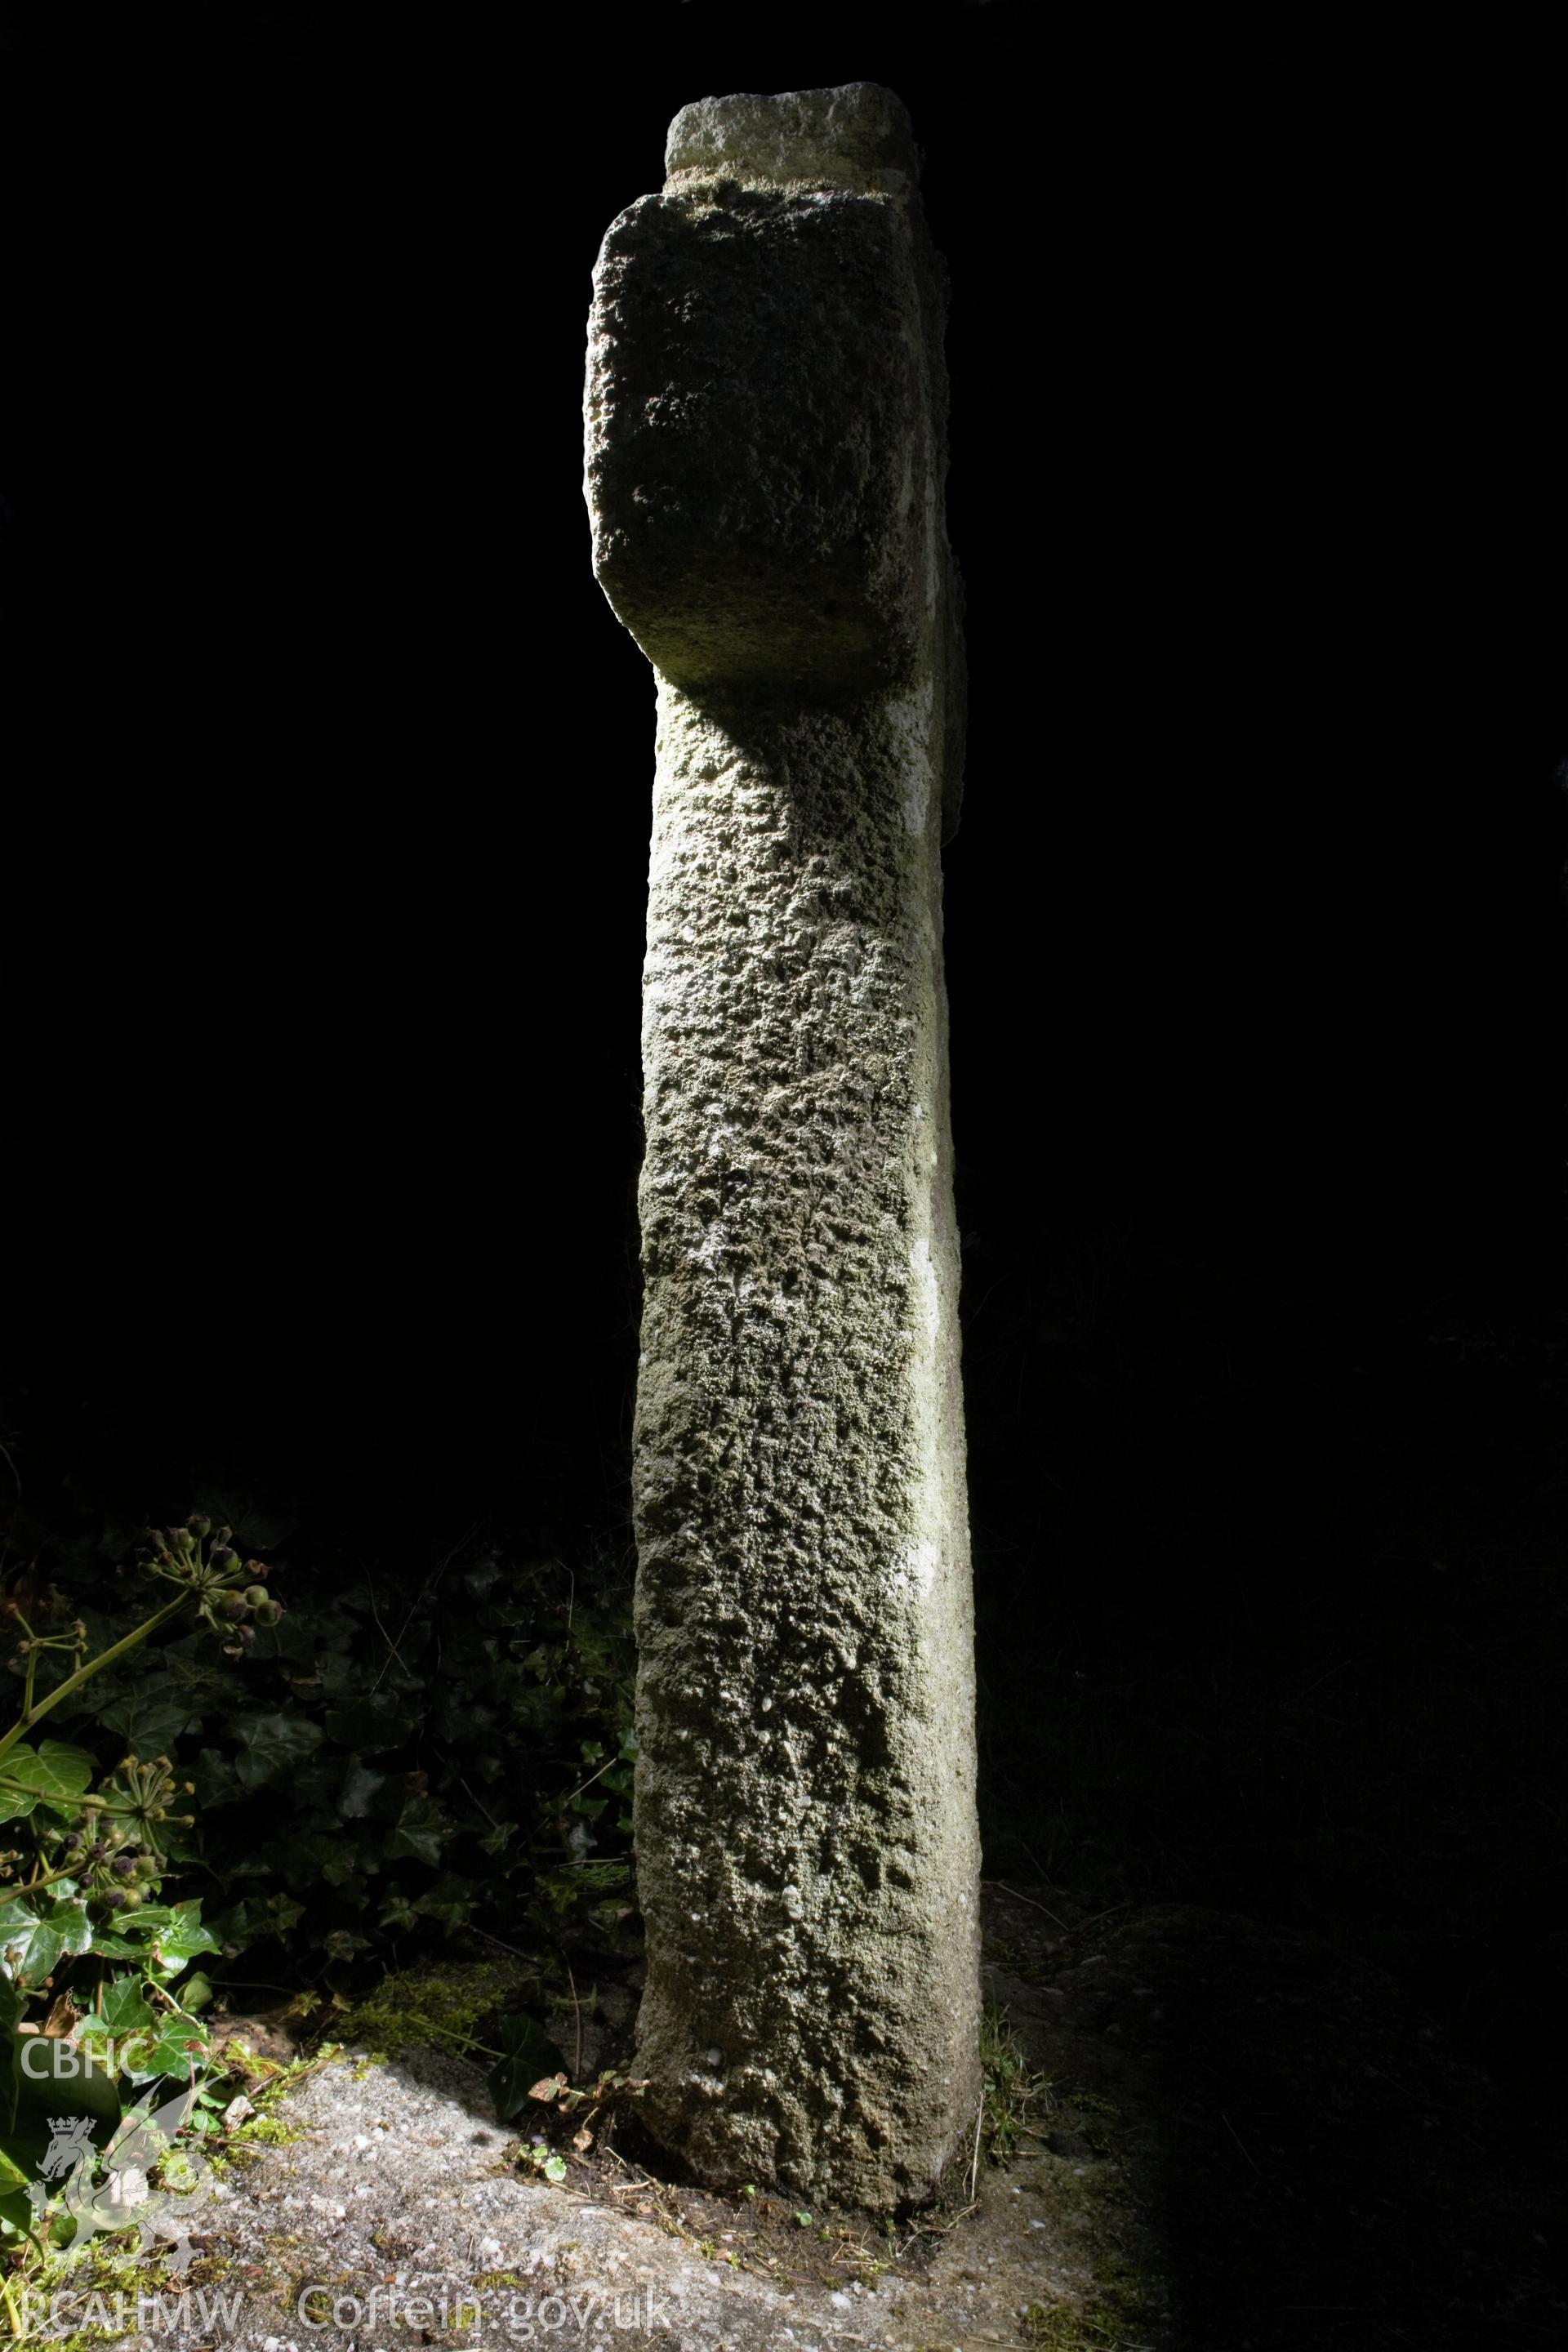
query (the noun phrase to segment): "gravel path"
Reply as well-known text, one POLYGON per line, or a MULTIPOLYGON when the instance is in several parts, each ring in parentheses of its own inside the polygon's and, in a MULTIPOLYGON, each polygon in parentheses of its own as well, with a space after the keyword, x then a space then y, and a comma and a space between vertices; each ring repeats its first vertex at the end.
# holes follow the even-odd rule
MULTIPOLYGON (((999 2171, 990 2173, 978 2211, 961 2222, 925 2273, 861 2279, 816 2271, 831 2251, 801 2231, 801 2255, 787 2288, 723 2258, 705 2260, 689 2239, 610 2198, 518 2175, 516 2133, 499 2127, 480 2074, 461 2061, 422 2048, 372 2065, 345 2051, 278 2101, 271 2111, 301 2137, 267 2147, 209 2190, 193 2221, 195 2254, 183 2281, 170 2275, 114 2341, 180 2347, 227 2344, 239 2352, 337 2352, 409 2344, 644 2344, 663 2352, 751 2352, 751 2347, 820 2352, 840 2346, 911 2352, 917 2347, 1019 2343, 1021 2279, 1052 2300, 1088 2258, 1055 2244, 1034 2207, 999 2171)), ((103 2316, 112 2299, 106 2286, 95 2313, 84 2289, 58 2306, 61 2333, 103 2316)))
MULTIPOLYGON (((1557 2263, 1563 2240, 1561 2174, 1488 2076, 1456 2053, 1384 1973, 1318 1939, 1182 1906, 1058 1929, 1037 1905, 994 1891, 987 1902, 988 1987, 1045 2084, 1011 2162, 981 2169, 978 2204, 961 2217, 896 2242, 795 2220, 782 2201, 712 2198, 596 2149, 553 2186, 529 2164, 517 2127, 499 2126, 481 2074, 434 2046, 405 2050, 378 2063, 351 2047, 289 2086, 269 2111, 296 2137, 245 2148, 184 2211, 191 2245, 128 2262, 122 2239, 98 2239, 99 2305, 84 2263, 42 2335, 166 2352, 392 2352, 401 2345, 643 2345, 665 2352, 967 2352, 998 2345, 1079 2352, 1452 2352, 1568 2341, 1557 2263)), ((630 2017, 625 1986, 599 2005, 630 2017)))

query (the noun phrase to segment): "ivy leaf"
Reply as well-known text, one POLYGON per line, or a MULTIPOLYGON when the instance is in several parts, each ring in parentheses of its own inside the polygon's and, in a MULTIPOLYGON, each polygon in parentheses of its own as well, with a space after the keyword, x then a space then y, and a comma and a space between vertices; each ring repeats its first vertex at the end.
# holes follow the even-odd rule
POLYGON ((129 2033, 144 2031, 153 2022, 153 2013, 148 2002, 144 1985, 140 1976, 122 1974, 114 1978, 104 1991, 101 2011, 91 2012, 81 2020, 79 2029, 79 2039, 108 2037, 119 2038, 129 2033))
POLYGON ((446 1831, 440 1810, 428 1796, 414 1794, 408 1797, 386 1841, 385 1854, 389 1860, 404 1854, 433 1865, 439 1864, 441 1843, 446 1831))
POLYGON ((122 2043, 128 2037, 136 2036, 149 2048, 160 2024, 146 2001, 141 1978, 122 1975, 105 1991, 102 2012, 89 2011, 79 2023, 74 2037, 81 2048, 105 2068, 112 2072, 116 2062, 111 2044, 122 2043))
POLYGON ((241 1786, 230 1759, 218 1749, 205 1747, 199 1753, 195 1769, 197 1801, 205 1812, 224 1805, 239 1801, 247 1792, 241 1786))
POLYGON ((436 1919, 451 1934, 458 1934, 466 1925, 479 1906, 479 1890, 473 1883, 451 1874, 446 1874, 415 1902, 412 1908, 417 1914, 436 1919))
POLYGON ((261 1850, 270 1875, 297 1889, 308 1890, 320 1884, 340 1888, 351 1886, 363 1871, 375 1869, 374 1859, 339 1832, 334 1834, 318 1831, 301 1834, 261 1850))
POLYGON ((166 1923, 157 1927, 153 1964, 165 1980, 178 1975, 197 1953, 221 1951, 220 1941, 200 1917, 200 1897, 174 1906, 166 1923))
POLYGON ((453 1684, 441 1685, 433 1696, 431 1720, 439 1736, 452 1745, 472 1748, 494 1738, 500 1719, 495 1708, 478 1702, 474 1694, 480 1688, 493 1685, 496 1678, 492 1664, 470 1652, 467 1662, 454 1656, 455 1643, 443 1650, 443 1668, 453 1675, 453 1684), (457 1676, 467 1674, 467 1680, 459 1683, 457 1676))
POLYGON ((68 1898, 34 1910, 17 1899, 0 1906, 0 1962, 14 1984, 37 1986, 51 1970, 63 1953, 82 1954, 91 1948, 93 1937, 83 1902, 68 1898))
POLYGON ((71 1810, 86 1791, 96 1769, 94 1759, 83 1749, 47 1738, 37 1751, 21 1743, 0 1757, 0 1821, 26 1818, 42 1801, 59 1811, 71 1810))
POLYGON ((236 1774, 242 1788, 250 1792, 286 1778, 316 1751, 323 1740, 321 1727, 307 1717, 282 1711, 242 1719, 236 1728, 245 1750, 237 1760, 236 1774))
POLYGON ((310 1813, 320 1825, 326 1825, 324 1817, 334 1814, 342 1771, 342 1759, 334 1755, 323 1745, 313 1762, 296 1769, 289 1780, 290 1812, 310 1813))
POLYGON ((59 1935, 61 1953, 77 1957, 86 1953, 93 1947, 94 1932, 87 1912, 85 1901, 79 1897, 56 1898, 43 1915, 44 1922, 59 1935))
POLYGON ((193 2068, 209 2051, 208 2038, 196 2020, 182 2014, 163 2017, 154 2042, 140 2054, 134 2071, 136 2080, 162 2076, 189 2077, 193 2068))
POLYGON ((248 1651, 251 1661, 283 1658, 300 1664, 314 1664, 316 1629, 291 1608, 275 1626, 256 1628, 254 1643, 248 1651))
POLYGON ((121 1916, 116 1929, 99 1928, 95 1934, 94 1949, 106 1957, 132 1959, 166 1987, 196 1952, 222 1950, 221 1941, 200 1918, 201 1898, 194 1898, 174 1907, 150 1906, 121 1916))
POLYGON ((174 1741, 184 1732, 199 1726, 203 1716, 199 1704, 166 1690, 135 1691, 98 1711, 98 1719, 108 1728, 122 1736, 131 1750, 143 1757, 171 1751, 174 1741))
POLYGON ((503 2055, 486 2077, 499 2119, 504 2123, 518 2114, 527 2104, 531 2084, 546 2074, 563 2070, 563 2054, 538 2021, 524 2011, 502 2019, 498 2032, 503 2055))
POLYGON ((363 1819, 370 1815, 374 1798, 387 1776, 375 1771, 356 1757, 352 1759, 337 1799, 336 1811, 343 1820, 363 1819))

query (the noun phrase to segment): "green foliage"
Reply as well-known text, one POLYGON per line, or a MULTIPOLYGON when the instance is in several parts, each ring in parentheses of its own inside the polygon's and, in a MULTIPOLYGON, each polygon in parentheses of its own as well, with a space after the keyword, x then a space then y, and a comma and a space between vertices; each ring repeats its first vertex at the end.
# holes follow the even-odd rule
POLYGON ((560 2069, 563 2063, 560 2050, 536 2020, 523 2012, 504 2018, 499 2030, 502 2054, 487 2077, 499 2120, 506 2122, 520 2113, 540 2079, 551 2069, 560 2069))
MULTIPOLYGON (((244 1559, 198 1515, 185 1528, 150 1532, 140 1567, 181 1589, 151 1620, 135 1613, 131 1569, 105 1559, 119 1531, 57 1546, 57 1574, 73 1589, 68 1605, 25 1582, 19 1736, 47 1716, 51 1738, 0 1739, 0 1820, 35 1858, 9 1894, 0 1883, 0 2029, 58 1968, 110 1964, 76 2034, 104 2115, 92 2122, 98 2148, 118 2126, 121 2082, 184 2074, 193 2087, 190 2131, 208 2129, 218 2115, 204 2088, 206 2040, 200 2016, 241 1954, 268 1939, 283 1951, 249 1975, 395 1969, 405 1988, 411 1951, 480 1931, 513 1957, 534 1952, 535 2014, 495 2015, 528 1994, 529 1974, 510 1966, 477 2007, 471 1985, 449 2001, 432 1979, 413 2006, 401 1991, 384 2017, 324 1982, 332 2004, 370 2043, 433 2037, 486 2063, 502 2116, 547 2107, 525 2160, 552 2181, 591 2144, 601 2113, 641 2088, 612 2074, 576 2092, 542 2021, 562 1942, 624 1949, 631 1905, 632 1665, 629 1579, 598 1574, 586 1603, 561 1561, 456 1553, 425 1574, 364 1564, 314 1576, 285 1611, 273 1593, 289 1570, 244 1559), (161 1878, 200 1867, 221 1889, 210 1924, 195 1899, 171 1905, 161 1878), (63 1636, 48 1621, 74 1609, 63 1636), (217 1954, 210 1977, 190 1962, 217 1954), (127 2042, 138 2072, 122 2076, 127 2042)), ((15 2229, 29 2227, 28 2172, 45 2153, 36 2117, 20 2117, 15 2229)), ((0 2248, 7 2207, 0 2172, 0 2248)))
MULTIPOLYGON (((631 1910, 632 1647, 629 1579, 597 1568, 587 1601, 559 1559, 509 1558, 500 1547, 447 1559, 426 1572, 363 1563, 298 1582, 281 1564, 247 1559, 197 1604, 244 1673, 226 1672, 203 1631, 174 1634, 127 1668, 112 1649, 130 1627, 120 1583, 89 1546, 59 1547, 59 1570, 79 1587, 79 1621, 89 1637, 112 1652, 91 1686, 56 1694, 57 1718, 86 1744, 109 1727, 146 1754, 153 1738, 194 1786, 201 1835, 169 1843, 171 1860, 205 1867, 224 1891, 211 1926, 226 1959, 274 1939, 289 1960, 404 1967, 413 1952, 479 1929, 532 1952, 571 1936, 612 1949, 631 1910), (291 1593, 286 1612, 273 1595, 279 1581, 291 1593)), ((191 1581, 195 1569, 177 1530, 153 1538, 153 1570, 191 1581)), ((0 1754, 0 1799, 39 1802, 26 1774, 12 1781, 0 1754)))
POLYGON ((147 1762, 130 1753, 106 1773, 94 1747, 34 1735, 46 1717, 83 1721, 83 1738, 122 1735, 133 1717, 117 1699, 111 1673, 187 1607, 237 1655, 235 1629, 266 1604, 274 1624, 281 1613, 262 1589, 238 1593, 247 1567, 229 1545, 230 1529, 199 1517, 167 1535, 151 1529, 142 1564, 177 1591, 159 1607, 119 1623, 66 1613, 58 1586, 41 1584, 34 1569, 14 1578, 0 1605, 0 1620, 20 1633, 10 1667, 21 1686, 16 1718, 0 1736, 0 1820, 12 1842, 0 1857, 0 2247, 20 2252, 26 2270, 46 2263, 50 2244, 74 2244, 91 2208, 90 2231, 105 2226, 98 2203, 110 2165, 181 2165, 173 2137, 191 2124, 210 2046, 197 2010, 211 1989, 203 1979, 189 2008, 173 1990, 196 1954, 218 1948, 195 1901, 161 1903, 162 1879, 177 1866, 175 1841, 195 1827, 195 1816, 173 1809, 191 1790, 163 1754, 147 1762), (158 2093, 127 2096, 168 2076, 189 2087, 153 2113, 158 2093), (45 2016, 29 2019, 31 2002, 52 1993, 45 2016))
POLYGON ((984 2084, 983 2143, 988 2162, 1001 2164, 1012 2158, 1024 2137, 1034 2137, 1030 2121, 1037 2105, 1047 2094, 1047 2077, 1032 2070, 999 2004, 993 2000, 987 2006, 981 2023, 981 2053, 984 2084))
MULTIPOLYGON (((547 2112, 549 2131, 531 2135, 521 2157, 554 2182, 565 2178, 565 2159, 553 2150, 552 2143, 570 2133, 570 2146, 578 2156, 585 2156, 594 2145, 596 2130, 605 2115, 640 2100, 649 2084, 616 2069, 602 2071, 591 2086, 570 2087, 565 2073, 560 2068, 529 2085, 517 2105, 531 2102, 547 2112)), ((508 2101, 515 2099, 520 2075, 506 2079, 497 2095, 498 2113, 505 2122, 517 2107, 502 2104, 502 2090, 508 2101)), ((499 2068, 489 2079, 494 2089, 503 2071, 499 2068)))
POLYGON ((179 1588, 172 1601, 121 1625, 75 1615, 62 1627, 65 1604, 57 1586, 41 1586, 34 1570, 16 1578, 0 1605, 0 1617, 21 1633, 10 1665, 22 1685, 17 1718, 0 1736, 0 1820, 18 1841, 0 1853, 0 1972, 19 1993, 43 1989, 60 1961, 88 1955, 134 1959, 152 1978, 168 1981, 198 1950, 217 1948, 193 1902, 173 1911, 157 1902, 163 1877, 174 1864, 178 1835, 195 1827, 195 1815, 173 1811, 194 1784, 179 1783, 166 1754, 147 1762, 129 1754, 93 1789, 100 1765, 91 1748, 47 1736, 32 1746, 25 1737, 44 1720, 100 1717, 111 1733, 123 1728, 112 1673, 185 1607, 226 1636, 249 1605, 235 1591, 247 1570, 227 1541, 231 1531, 200 1517, 168 1535, 151 1529, 142 1559, 153 1575, 179 1588))

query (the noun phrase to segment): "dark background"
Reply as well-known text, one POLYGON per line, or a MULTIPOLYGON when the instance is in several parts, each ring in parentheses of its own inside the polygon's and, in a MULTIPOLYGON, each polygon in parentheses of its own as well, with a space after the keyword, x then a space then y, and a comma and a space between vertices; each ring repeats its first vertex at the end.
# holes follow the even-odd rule
POLYGON ((283 1495, 304 1534, 351 1509, 384 1538, 499 1508, 568 1544, 625 1517, 635 1330, 639 961, 653 743, 652 676, 594 585, 579 474, 588 276, 608 220, 659 181, 665 125, 693 97, 874 78, 904 97, 929 156, 924 193, 952 275, 951 531, 968 583, 972 717, 963 828, 949 852, 946 911, 992 1867, 1142 1874, 1146 1886, 1445 1949, 1566 1894, 1558 1830, 1563 1310, 1565 173, 1557 55, 1521 38, 1345 36, 1289 11, 1246 35, 1063 31, 1026 4, 773 11, 658 1, 617 12, 104 8, 69 41, 3 57, 6 746, 4 885, 7 1443, 36 1507, 178 1512, 193 1466, 218 1463, 283 1495), (1233 1796, 1287 1775, 1279 1678, 1341 1672, 1352 1749, 1243 1821, 1233 1796), (1479 1562, 1459 1599, 1442 1582, 1466 1540, 1479 1562), (1408 1761, 1447 1739, 1439 1793, 1408 1761), (1518 1576, 1486 1545, 1507 1519, 1518 1576))
POLYGON ((973 694, 966 814, 948 863, 955 1102, 965 1227, 1004 1250, 1023 1226, 1137 1217, 1201 1255, 1364 1298, 1540 1302, 1561 1288, 1562 857, 1564 180, 1544 47, 1342 45, 1287 19, 1247 40, 1067 39, 1022 5, 768 14, 649 3, 531 36, 400 10, 97 10, 97 29, 2 68, 13 225, 5 311, 12 707, 37 729, 14 774, 5 905, 15 1141, 10 1246, 27 1286, 92 1306, 79 1342, 99 1370, 132 1349, 138 1392, 282 1437, 320 1416, 396 1433, 486 1416, 574 1449, 624 1426, 622 1318, 637 1139, 637 978, 651 747, 651 680, 590 579, 577 421, 589 269, 613 213, 659 181, 663 127, 679 103, 714 89, 882 78, 903 94, 929 154, 926 201, 953 272, 952 532, 968 581, 973 694), (132 1339, 143 1316, 192 1335, 174 1350, 132 1339))

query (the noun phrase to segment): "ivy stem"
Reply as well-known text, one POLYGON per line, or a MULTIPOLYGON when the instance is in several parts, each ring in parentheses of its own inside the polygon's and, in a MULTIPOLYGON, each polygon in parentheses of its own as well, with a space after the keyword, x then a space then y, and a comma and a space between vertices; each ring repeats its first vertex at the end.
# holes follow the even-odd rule
POLYGON ((87 1663, 35 1706, 29 1704, 10 1729, 0 1737, 0 1757, 7 1751, 47 1714, 88 1680, 131 1651, 184 1608, 188 1596, 183 1592, 95 1659, 87 1663))
POLYGON ((14 1890, 14 1897, 28 1895, 63 1878, 71 1877, 79 1880, 83 1874, 81 1864, 77 1864, 29 1880, 14 1890))

